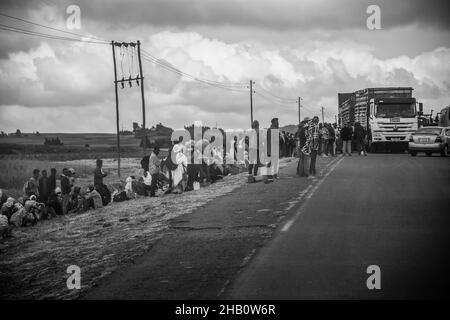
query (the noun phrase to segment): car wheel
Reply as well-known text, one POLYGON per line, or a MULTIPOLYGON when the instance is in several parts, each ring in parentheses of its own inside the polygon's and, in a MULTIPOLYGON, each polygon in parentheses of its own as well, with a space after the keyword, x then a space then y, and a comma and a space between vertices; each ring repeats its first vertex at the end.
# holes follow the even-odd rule
POLYGON ((443 149, 441 151, 441 155, 442 157, 446 157, 448 154, 448 145, 445 145, 443 149))
POLYGON ((432 154, 431 152, 426 152, 426 156, 430 157, 432 154))
POLYGON ((412 156, 416 156, 417 154, 417 152, 415 151, 410 151, 410 155, 412 156))

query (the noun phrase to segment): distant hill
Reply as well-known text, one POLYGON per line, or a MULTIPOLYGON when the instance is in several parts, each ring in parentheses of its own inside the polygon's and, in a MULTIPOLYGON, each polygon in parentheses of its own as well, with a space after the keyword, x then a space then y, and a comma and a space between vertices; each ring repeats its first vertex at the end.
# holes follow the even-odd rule
POLYGON ((295 134, 297 132, 298 126, 299 125, 285 125, 287 126, 280 127, 280 131, 284 131, 295 134))

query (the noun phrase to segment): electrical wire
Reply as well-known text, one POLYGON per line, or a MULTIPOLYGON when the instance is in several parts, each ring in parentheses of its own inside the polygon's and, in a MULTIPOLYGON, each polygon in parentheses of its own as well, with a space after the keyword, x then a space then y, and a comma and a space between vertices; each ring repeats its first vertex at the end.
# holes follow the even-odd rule
POLYGON ((297 102, 297 99, 293 99, 285 98, 280 97, 265 89, 261 86, 258 86, 256 83, 255 85, 263 91, 275 98, 279 100, 280 102, 287 103, 293 103, 297 102))
POLYGON ((83 38, 88 37, 108 44, 110 43, 106 40, 95 36, 88 36, 68 31, 53 27, 48 26, 38 23, 21 18, 16 17, 0 12, 0 16, 2 16, 29 24, 56 31, 76 36, 83 38))
POLYGON ((0 29, 2 30, 9 31, 22 34, 36 36, 49 39, 61 40, 70 41, 81 42, 99 44, 108 44, 108 43, 96 41, 78 39, 74 38, 59 36, 42 33, 24 29, 10 26, 2 24, 0 24, 0 29))

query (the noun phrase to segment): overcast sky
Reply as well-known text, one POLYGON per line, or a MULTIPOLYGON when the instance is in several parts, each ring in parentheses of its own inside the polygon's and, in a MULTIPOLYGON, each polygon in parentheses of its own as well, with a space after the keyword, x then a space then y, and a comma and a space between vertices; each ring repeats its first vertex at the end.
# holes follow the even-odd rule
MULTIPOLYGON (((144 50, 189 74, 213 81, 242 84, 242 91, 231 91, 206 85, 168 71, 147 60, 143 61, 148 126, 161 122, 175 129, 201 120, 205 125, 227 128, 241 128, 249 126, 249 91, 245 86, 250 79, 255 80, 254 117, 267 127, 272 117, 279 117, 281 125, 295 124, 298 118, 296 102, 286 104, 267 101, 260 96, 268 91, 277 96, 294 100, 300 95, 303 99, 302 117, 320 115, 320 107, 324 105, 326 121, 333 121, 337 111, 337 93, 379 86, 412 86, 417 99, 424 103, 425 111, 441 109, 450 103, 450 18, 450 2, 446 0, 397 0, 393 1, 329 0, 226 0, 149 0, 67 1, 45 0, 23 1, 1 0, 0 12, 64 30, 116 41, 133 41, 140 39, 144 50), (75 4, 81 8, 81 30, 66 30, 67 6, 75 4), (381 30, 368 30, 366 8, 373 3, 381 7, 381 30)), ((115 103, 111 46, 46 39, 0 30, 0 130, 11 133, 18 128, 27 132, 115 132, 115 103)), ((130 130, 133 121, 142 123, 140 89, 136 86, 119 91, 121 126, 130 130)), ((4 17, 0 17, 0 24, 53 34, 64 35, 4 17)), ((120 51, 118 58, 119 75, 129 76, 128 63, 120 61, 120 51)))

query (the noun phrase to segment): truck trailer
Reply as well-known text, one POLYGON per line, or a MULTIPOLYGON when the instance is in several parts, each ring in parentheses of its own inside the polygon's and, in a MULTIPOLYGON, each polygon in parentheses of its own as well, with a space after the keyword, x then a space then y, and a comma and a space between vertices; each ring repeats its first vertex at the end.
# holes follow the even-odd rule
POLYGON ((338 105, 339 122, 340 126, 347 124, 352 127, 357 121, 365 128, 368 134, 367 145, 368 150, 372 152, 379 150, 407 150, 410 135, 418 129, 418 120, 416 106, 416 100, 412 95, 413 88, 409 87, 386 87, 382 88, 368 88, 356 91, 352 93, 338 93, 338 105))

